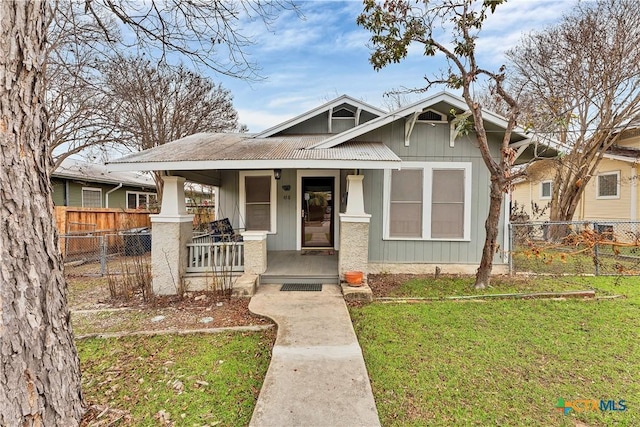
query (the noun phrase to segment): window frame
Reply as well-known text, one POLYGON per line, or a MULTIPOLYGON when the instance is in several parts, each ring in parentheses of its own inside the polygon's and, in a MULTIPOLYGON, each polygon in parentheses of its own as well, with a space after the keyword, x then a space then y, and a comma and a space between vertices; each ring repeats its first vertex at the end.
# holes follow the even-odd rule
POLYGON ((246 229, 246 224, 245 220, 246 216, 246 197, 245 178, 249 176, 253 177, 260 176, 266 176, 270 177, 270 198, 269 202, 270 206, 270 230, 250 230, 253 231, 263 231, 269 234, 277 234, 277 203, 278 199, 277 194, 277 185, 273 170, 257 170, 255 171, 239 171, 239 212, 240 216, 239 220, 241 229, 246 229))
POLYGON ((81 203, 82 207, 93 208, 103 208, 103 203, 102 188, 96 187, 82 187, 81 190, 81 203), (85 190, 87 191, 100 193, 99 194, 99 196, 100 206, 86 206, 85 203, 85 190))
POLYGON ((149 207, 149 202, 150 204, 149 197, 151 196, 155 196, 157 201, 157 193, 138 191, 126 191, 125 200, 126 205, 126 209, 134 210, 138 209, 139 203, 139 195, 143 195, 147 196, 147 204, 146 208, 148 211, 149 207), (137 203, 136 204, 137 206, 133 208, 129 207, 129 195, 131 194, 135 194, 137 203))
POLYGON ((620 197, 620 170, 616 171, 611 171, 598 173, 596 176, 596 199, 600 200, 604 200, 619 199, 620 197), (600 178, 605 176, 616 175, 616 195, 606 195, 604 196, 600 195, 600 178))
POLYGON ((423 169, 423 181, 422 232, 421 237, 394 237, 390 236, 391 182, 392 171, 388 169, 384 170, 383 209, 383 240, 398 241, 458 241, 467 242, 471 241, 471 236, 472 162, 402 162, 401 169, 423 169), (433 170, 464 170, 464 198, 463 229, 463 237, 459 238, 432 238, 431 225, 433 170))
POLYGON ((545 180, 540 182, 540 186, 539 197, 540 200, 549 200, 552 198, 553 190, 553 181, 551 180, 545 180), (549 195, 547 196, 544 195, 544 186, 545 184, 549 184, 549 195))

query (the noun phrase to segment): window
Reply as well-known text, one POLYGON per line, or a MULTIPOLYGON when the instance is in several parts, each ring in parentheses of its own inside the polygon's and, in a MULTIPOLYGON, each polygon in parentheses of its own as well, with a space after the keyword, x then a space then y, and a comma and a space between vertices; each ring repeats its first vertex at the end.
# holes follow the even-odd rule
POLYGON ((551 199, 552 191, 552 181, 544 181, 540 183, 540 199, 551 199))
POLYGON ((465 177, 465 170, 457 169, 446 170, 434 169, 432 177, 431 236, 433 238, 447 238, 462 239, 464 236, 464 225, 465 187, 464 183, 465 177))
POLYGON ((423 169, 412 170, 405 169, 392 171, 391 183, 390 206, 390 220, 389 237, 415 237, 420 238, 422 234, 423 191, 421 185, 415 185, 415 183, 423 182, 423 169))
POLYGON ((619 197, 620 171, 615 171, 617 172, 599 174, 597 177, 597 198, 602 199, 610 199, 619 197))
POLYGON ((98 188, 82 187, 82 207, 86 207, 101 208, 102 206, 102 189, 98 188))
POLYGON ((471 163, 403 162, 401 171, 385 171, 385 239, 422 240, 470 240, 471 206, 471 163))
POLYGON ((149 209, 149 205, 155 203, 157 199, 156 193, 136 192, 126 191, 127 203, 127 209, 149 209))
POLYGON ((276 233, 276 187, 272 172, 257 171, 253 172, 240 172, 240 211, 242 226, 245 230, 264 231, 271 233, 276 233))

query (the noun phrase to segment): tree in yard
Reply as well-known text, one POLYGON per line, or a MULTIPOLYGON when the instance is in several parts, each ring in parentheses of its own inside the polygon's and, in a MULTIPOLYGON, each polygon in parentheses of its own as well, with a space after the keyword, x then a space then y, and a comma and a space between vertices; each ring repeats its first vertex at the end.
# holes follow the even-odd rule
POLYGON ((634 0, 600 0, 596 2, 581 2, 556 25, 543 31, 526 36, 520 44, 509 53, 512 85, 521 91, 523 115, 538 131, 548 132, 563 144, 567 152, 553 161, 555 172, 553 180, 550 219, 560 221, 568 221, 572 219, 586 185, 595 174, 606 151, 615 144, 626 129, 640 125, 640 19, 640 13, 634 0))
MULTIPOLYGON (((109 100, 108 109, 102 115, 110 117, 113 122, 109 126, 116 130, 122 144, 135 151, 140 151, 156 147, 186 136, 201 132, 218 132, 238 130, 237 113, 233 106, 230 92, 209 79, 181 66, 154 65, 143 57, 118 57, 109 62, 102 71, 104 78, 104 90, 109 100)), ((162 194, 162 172, 158 171, 154 173, 158 194, 162 194)))
MULTIPOLYGON (((66 298, 66 288, 53 217, 50 180, 52 162, 48 122, 45 111, 45 75, 47 26, 51 16, 51 3, 43 0, 2 0, 0 4, 0 75, 2 86, 0 93, 0 257, 2 261, 0 268, 0 426, 77 426, 84 412, 80 384, 79 360, 74 344, 66 298)), ((82 12, 95 17, 111 16, 133 29, 140 46, 159 50, 161 55, 170 52, 185 55, 205 67, 241 77, 248 77, 253 69, 241 53, 249 39, 240 35, 236 27, 242 11, 267 19, 287 4, 278 1, 200 2, 144 2, 124 0, 84 0, 82 12), (229 62, 227 54, 231 50, 236 53, 229 62), (222 60, 218 54, 220 49, 225 50, 222 60)), ((99 19, 101 30, 108 33, 107 26, 99 19)))
POLYGON ((0 276, 0 426, 75 425, 83 413, 79 364, 69 320, 70 314, 66 304, 66 286, 52 218, 53 204, 50 195, 49 173, 51 158, 48 148, 48 128, 44 105, 44 78, 46 19, 47 2, 0 1, 0 80, 2 84, 0 95, 0 257, 2 261, 0 276))
POLYGON ((481 290, 489 284, 494 255, 498 248, 497 238, 501 207, 505 193, 509 189, 513 176, 511 171, 515 158, 515 152, 509 145, 512 132, 516 126, 520 110, 517 100, 506 89, 504 67, 495 72, 481 67, 477 60, 476 41, 488 14, 493 13, 503 0, 456 0, 424 1, 390 0, 380 3, 373 0, 364 0, 364 12, 357 18, 357 22, 372 33, 371 41, 374 49, 369 60, 377 71, 390 64, 399 62, 407 56, 409 46, 413 43, 421 44, 426 56, 444 55, 448 65, 447 73, 433 78, 425 77, 428 85, 415 91, 426 91, 434 85, 441 85, 460 90, 471 114, 472 125, 482 158, 491 175, 489 212, 485 224, 486 235, 479 267, 476 274, 475 287, 481 290), (493 94, 505 104, 507 124, 501 144, 499 159, 495 159, 491 154, 483 119, 483 107, 474 90, 475 84, 486 84, 491 86, 493 94), (450 28, 448 33, 441 28, 450 28))

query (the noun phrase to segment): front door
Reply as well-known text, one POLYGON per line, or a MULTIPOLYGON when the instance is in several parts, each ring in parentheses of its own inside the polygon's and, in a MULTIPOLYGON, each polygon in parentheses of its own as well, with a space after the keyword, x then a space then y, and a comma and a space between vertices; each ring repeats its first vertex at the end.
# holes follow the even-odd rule
POLYGON ((335 177, 302 177, 301 186, 302 215, 301 246, 304 248, 334 248, 334 201, 335 177))

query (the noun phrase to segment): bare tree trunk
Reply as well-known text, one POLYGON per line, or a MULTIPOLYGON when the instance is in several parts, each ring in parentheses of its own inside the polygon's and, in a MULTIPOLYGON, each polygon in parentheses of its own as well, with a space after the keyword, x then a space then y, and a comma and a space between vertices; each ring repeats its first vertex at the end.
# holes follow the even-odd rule
POLYGON ((0 95, 0 257, 2 261, 0 276, 0 426, 77 426, 83 413, 79 363, 70 325, 69 312, 66 302, 66 287, 53 219, 53 205, 50 193, 49 168, 52 162, 48 152, 48 136, 47 119, 44 110, 44 70, 47 6, 46 1, 4 0, 0 3, 0 80, 3 86, 0 95))
POLYGON ((492 179, 490 189, 490 199, 489 212, 485 224, 486 235, 479 267, 476 274, 475 285, 475 289, 484 289, 489 285, 493 262, 493 259, 497 249, 498 229, 500 218, 501 208, 503 200, 504 194, 500 184, 494 179, 492 179))

